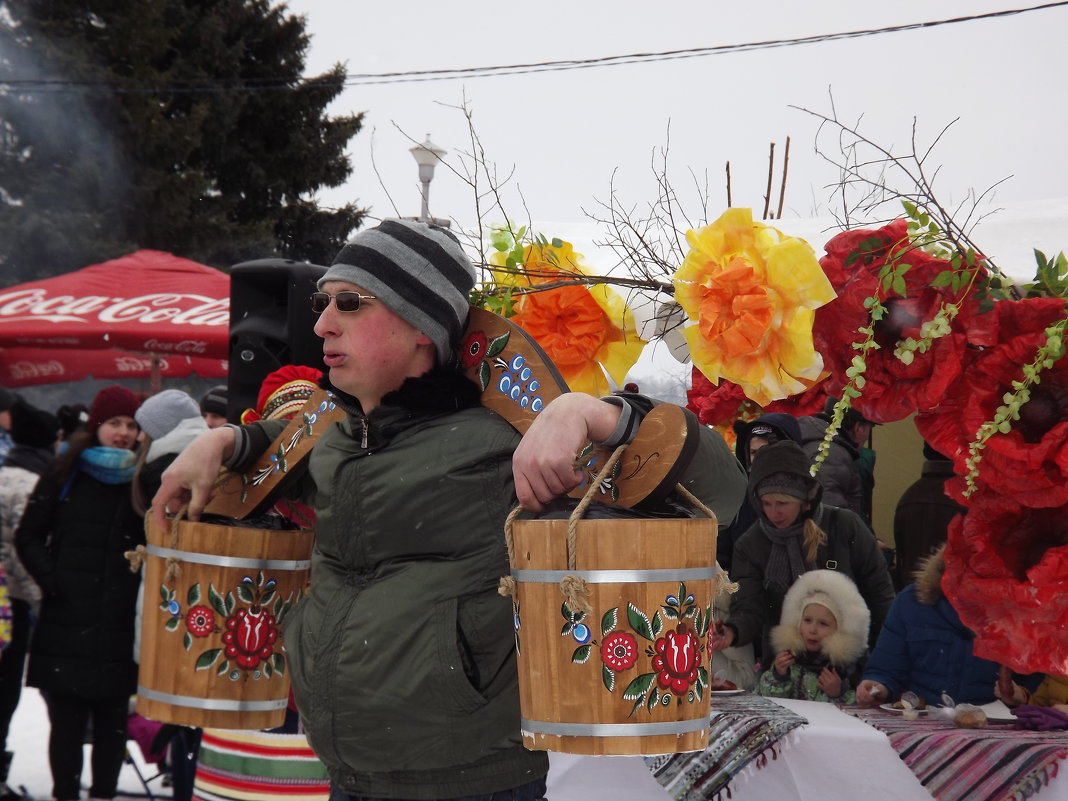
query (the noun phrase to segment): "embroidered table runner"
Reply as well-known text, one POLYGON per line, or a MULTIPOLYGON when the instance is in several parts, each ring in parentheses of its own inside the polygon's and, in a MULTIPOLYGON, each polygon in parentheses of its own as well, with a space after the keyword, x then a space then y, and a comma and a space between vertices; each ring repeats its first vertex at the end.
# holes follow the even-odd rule
POLYGON ((759 695, 714 696, 709 746, 704 751, 644 758, 658 783, 677 801, 700 801, 717 798, 722 791, 727 790, 731 779, 748 767, 755 770, 766 763, 769 748, 774 759, 787 742, 783 738, 787 733, 808 722, 805 718, 759 695))
POLYGON ((980 729, 963 729, 944 719, 928 716, 915 721, 906 721, 900 716, 874 709, 848 708, 848 712, 886 734, 893 748, 937 801, 1016 801, 1030 796, 1057 774, 1058 762, 1068 756, 1068 732, 1059 731, 1044 732, 1012 729, 1012 723, 991 723, 980 729))

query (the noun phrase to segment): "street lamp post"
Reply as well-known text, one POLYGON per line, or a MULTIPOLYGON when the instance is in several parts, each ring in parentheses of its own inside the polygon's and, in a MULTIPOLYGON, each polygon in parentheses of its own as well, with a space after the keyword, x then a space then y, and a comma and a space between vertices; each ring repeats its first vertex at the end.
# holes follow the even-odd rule
MULTIPOLYGON (((422 205, 419 221, 440 225, 442 221, 437 220, 430 215, 429 206, 429 187, 434 174, 435 167, 448 151, 433 144, 428 133, 425 141, 409 149, 419 167, 419 176, 421 187, 422 205)), ((443 221, 446 227, 449 221, 443 221)))

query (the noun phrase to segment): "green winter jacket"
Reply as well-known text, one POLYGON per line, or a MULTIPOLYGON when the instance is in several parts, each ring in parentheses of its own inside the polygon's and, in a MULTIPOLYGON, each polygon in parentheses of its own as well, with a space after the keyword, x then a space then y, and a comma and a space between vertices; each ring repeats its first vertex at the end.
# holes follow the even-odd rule
MULTIPOLYGON (((427 799, 491 793, 525 784, 548 773, 546 753, 527 751, 521 744, 513 616, 510 601, 497 593, 499 579, 509 571, 503 532, 506 517, 516 502, 510 463, 520 435, 500 416, 480 406, 478 387, 458 373, 438 369, 402 385, 365 418, 354 399, 337 394, 349 417, 327 429, 312 451, 305 470, 290 470, 289 494, 314 506, 317 517, 309 596, 296 605, 283 624, 295 698, 311 745, 328 768, 333 782, 350 794, 390 798, 427 799)), ((728 520, 743 498, 744 478, 727 446, 714 432, 702 431, 701 439, 718 438, 711 451, 726 454, 722 481, 711 480, 716 467, 704 460, 702 482, 684 481, 728 520), (700 492, 703 482, 718 484, 716 492, 700 492)), ((285 423, 271 422, 245 427, 250 453, 260 454, 285 423)))
MULTIPOLYGON (((350 416, 326 430, 310 455, 300 497, 314 506, 317 517, 309 596, 296 606, 283 624, 293 688, 310 743, 327 767, 333 782, 352 795, 420 799, 490 793, 514 787, 546 775, 547 755, 521 747, 512 609, 508 600, 497 593, 498 580, 509 571, 502 529, 514 499, 510 459, 520 436, 504 419, 478 405, 477 388, 461 375, 441 373, 409 381, 365 418, 353 399, 338 395, 350 416)), ((256 424, 264 438, 274 437, 280 425, 256 424)))

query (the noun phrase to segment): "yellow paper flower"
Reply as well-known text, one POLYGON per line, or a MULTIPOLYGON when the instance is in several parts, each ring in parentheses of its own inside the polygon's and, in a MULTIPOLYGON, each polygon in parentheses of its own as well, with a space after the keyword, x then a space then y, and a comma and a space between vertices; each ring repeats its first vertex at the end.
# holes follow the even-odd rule
POLYGON ((695 366, 714 384, 722 377, 741 385, 747 397, 762 406, 804 391, 823 376, 823 359, 814 349, 812 338, 813 311, 837 296, 822 270, 811 246, 802 239, 790 237, 770 226, 752 220, 751 209, 730 208, 713 223, 700 230, 686 232, 690 249, 673 279, 676 298, 693 324, 684 328, 695 366))
MULTIPOLYGON (((637 333, 633 314, 619 295, 605 284, 591 286, 575 285, 521 295, 513 321, 529 333, 548 355, 572 390, 598 395, 606 394, 611 390, 605 373, 618 385, 622 384, 629 370, 637 360, 646 343, 637 333)), ((572 244, 558 240, 551 244, 531 244, 524 249, 523 282, 531 286, 559 281, 571 275, 593 275, 582 263, 582 255, 574 252, 572 244)))

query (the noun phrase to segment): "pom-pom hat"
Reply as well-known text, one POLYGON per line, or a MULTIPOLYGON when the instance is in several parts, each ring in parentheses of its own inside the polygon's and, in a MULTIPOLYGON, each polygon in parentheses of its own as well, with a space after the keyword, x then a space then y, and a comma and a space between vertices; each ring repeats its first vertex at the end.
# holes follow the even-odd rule
POLYGON ((400 317, 431 339, 435 346, 440 364, 449 362, 465 326, 469 310, 468 294, 474 285, 476 270, 456 238, 444 228, 407 220, 386 220, 376 227, 360 233, 342 248, 318 284, 320 290, 328 281, 345 281, 359 286, 400 317))
POLYGON ((136 421, 143 431, 155 441, 169 433, 184 419, 201 417, 200 408, 196 401, 185 392, 175 389, 168 389, 154 395, 143 402, 134 415, 136 421))
POLYGON ((95 397, 90 407, 86 430, 94 434, 102 423, 115 417, 124 416, 133 418, 140 404, 138 397, 130 390, 120 385, 112 385, 100 390, 95 397))

